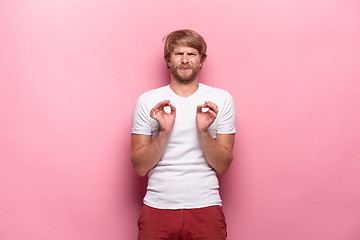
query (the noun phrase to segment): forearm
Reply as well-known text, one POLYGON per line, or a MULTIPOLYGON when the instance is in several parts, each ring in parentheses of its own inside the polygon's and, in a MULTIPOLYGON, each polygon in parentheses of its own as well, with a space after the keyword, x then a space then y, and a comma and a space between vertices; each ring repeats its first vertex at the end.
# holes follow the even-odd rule
MULTIPOLYGON (((145 176, 159 161, 164 154, 169 137, 169 135, 164 133, 160 131, 154 140, 142 145, 134 147, 131 155, 131 159, 134 170, 139 176, 145 176)), ((133 143, 137 141, 134 139, 137 136, 133 136, 133 143)))
MULTIPOLYGON (((211 167, 219 174, 225 173, 228 169, 233 159, 232 147, 231 148, 227 147, 223 144, 210 136, 210 134, 206 131, 207 132, 202 131, 198 131, 199 141, 200 139, 200 144, 204 153, 206 160, 211 167)), ((231 144, 227 144, 228 146, 232 146, 233 145, 231 144)))

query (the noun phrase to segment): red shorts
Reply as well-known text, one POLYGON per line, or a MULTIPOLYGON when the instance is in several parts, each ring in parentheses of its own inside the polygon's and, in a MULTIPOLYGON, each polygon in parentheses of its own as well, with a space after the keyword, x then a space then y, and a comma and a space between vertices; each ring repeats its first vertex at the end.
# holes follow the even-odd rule
POLYGON ((138 220, 139 233, 138 240, 157 240, 161 239, 176 240, 201 240, 225 240, 227 235, 225 218, 221 206, 214 206, 192 209, 180 209, 176 210, 166 209, 157 209, 144 205, 138 220))

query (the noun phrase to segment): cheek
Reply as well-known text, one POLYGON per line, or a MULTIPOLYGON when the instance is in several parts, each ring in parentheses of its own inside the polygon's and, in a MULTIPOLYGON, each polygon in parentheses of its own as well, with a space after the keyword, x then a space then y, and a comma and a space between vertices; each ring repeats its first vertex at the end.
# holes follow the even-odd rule
POLYGON ((191 62, 195 65, 199 66, 203 65, 201 64, 201 60, 198 58, 195 59, 191 62))

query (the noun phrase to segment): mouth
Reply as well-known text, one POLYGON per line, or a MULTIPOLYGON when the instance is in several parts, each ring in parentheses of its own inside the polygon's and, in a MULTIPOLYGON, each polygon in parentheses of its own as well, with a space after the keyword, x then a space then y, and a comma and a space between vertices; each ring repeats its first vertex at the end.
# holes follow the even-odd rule
POLYGON ((179 70, 183 71, 187 71, 192 69, 189 67, 180 67, 179 70))

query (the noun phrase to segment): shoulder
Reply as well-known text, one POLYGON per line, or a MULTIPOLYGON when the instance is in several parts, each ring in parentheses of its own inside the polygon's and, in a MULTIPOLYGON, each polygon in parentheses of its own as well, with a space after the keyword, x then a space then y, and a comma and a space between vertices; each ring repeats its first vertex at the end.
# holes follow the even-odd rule
POLYGON ((164 100, 168 94, 168 85, 165 86, 147 91, 140 95, 138 99, 138 103, 141 103, 146 105, 148 104, 153 105, 153 104, 158 102, 164 100))
POLYGON ((141 94, 139 98, 149 98, 154 97, 160 95, 158 94, 162 95, 166 94, 166 93, 168 89, 168 85, 158 88, 147 91, 142 94, 141 94))
POLYGON ((203 84, 201 84, 202 87, 204 91, 207 95, 212 96, 220 100, 229 101, 233 101, 232 95, 226 90, 215 87, 210 86, 203 84))

